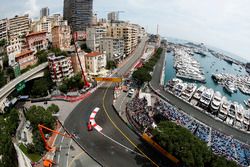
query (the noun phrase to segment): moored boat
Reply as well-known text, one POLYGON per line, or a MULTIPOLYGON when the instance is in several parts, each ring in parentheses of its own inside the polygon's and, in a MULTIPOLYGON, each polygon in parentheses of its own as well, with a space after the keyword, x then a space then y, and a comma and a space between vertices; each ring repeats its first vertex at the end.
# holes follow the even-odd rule
POLYGON ((225 121, 227 117, 230 103, 229 102, 225 96, 222 98, 222 104, 221 102, 220 108, 218 113, 218 117, 223 121, 225 121))
POLYGON ((221 104, 222 96, 220 92, 218 91, 217 90, 214 94, 210 107, 210 110, 212 113, 217 115, 218 113, 219 108, 221 104))

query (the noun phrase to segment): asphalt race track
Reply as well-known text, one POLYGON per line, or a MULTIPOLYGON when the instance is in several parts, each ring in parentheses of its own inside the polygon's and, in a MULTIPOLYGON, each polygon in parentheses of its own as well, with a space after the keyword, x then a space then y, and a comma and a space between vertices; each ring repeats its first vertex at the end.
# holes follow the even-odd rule
MULTIPOLYGON (((168 160, 146 143, 143 142, 120 118, 117 114, 112 105, 113 101, 113 93, 114 85, 106 84, 105 85, 96 90, 92 95, 81 102, 78 105, 71 113, 65 121, 64 125, 67 130, 71 133, 76 135, 76 139, 82 147, 84 147, 88 153, 104 166, 111 167, 132 167, 141 166, 145 167, 150 166, 162 166, 166 167, 170 164, 168 160), (97 124, 102 127, 102 131, 98 132, 97 130, 89 131, 87 129, 87 123, 89 119, 91 112, 97 107, 101 108, 100 109, 95 118, 97 124)), ((139 58, 144 47, 142 42, 141 44, 135 52, 133 57, 126 63, 126 65, 120 68, 117 73, 118 75, 122 75, 128 71, 139 58)))

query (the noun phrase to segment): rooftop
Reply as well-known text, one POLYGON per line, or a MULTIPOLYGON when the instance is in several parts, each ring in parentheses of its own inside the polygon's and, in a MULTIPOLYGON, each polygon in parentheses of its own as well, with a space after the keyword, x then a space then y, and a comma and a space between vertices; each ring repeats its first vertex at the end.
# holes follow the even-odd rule
POLYGON ((93 57, 98 56, 103 54, 99 52, 92 52, 85 55, 88 57, 93 57))
POLYGON ((26 55, 27 54, 33 53, 33 51, 31 50, 23 50, 23 51, 15 56, 16 58, 22 56, 26 55))
POLYGON ((35 32, 27 34, 26 37, 37 35, 44 34, 48 33, 46 31, 42 31, 40 32, 35 32))

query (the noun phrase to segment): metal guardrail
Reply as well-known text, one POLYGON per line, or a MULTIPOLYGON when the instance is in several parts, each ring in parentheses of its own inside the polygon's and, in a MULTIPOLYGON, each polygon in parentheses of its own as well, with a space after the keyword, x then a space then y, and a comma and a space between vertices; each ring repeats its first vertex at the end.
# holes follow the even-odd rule
POLYGON ((24 80, 25 80, 35 74, 44 69, 48 66, 48 65, 47 61, 46 63, 41 64, 38 66, 30 70, 16 78, 8 83, 3 87, 0 90, 0 99, 10 91, 19 83, 24 80))

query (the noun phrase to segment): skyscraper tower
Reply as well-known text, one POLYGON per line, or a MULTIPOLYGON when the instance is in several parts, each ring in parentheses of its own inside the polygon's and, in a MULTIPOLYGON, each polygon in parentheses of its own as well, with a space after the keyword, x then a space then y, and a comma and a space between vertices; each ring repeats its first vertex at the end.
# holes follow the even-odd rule
POLYGON ((64 8, 63 15, 65 20, 68 20, 69 25, 73 28, 72 29, 73 32, 78 31, 86 31, 86 28, 90 26, 91 26, 93 13, 93 0, 64 0, 64 8))
POLYGON ((48 17, 49 15, 49 8, 47 7, 43 8, 40 10, 40 18, 44 17, 44 16, 48 17))

